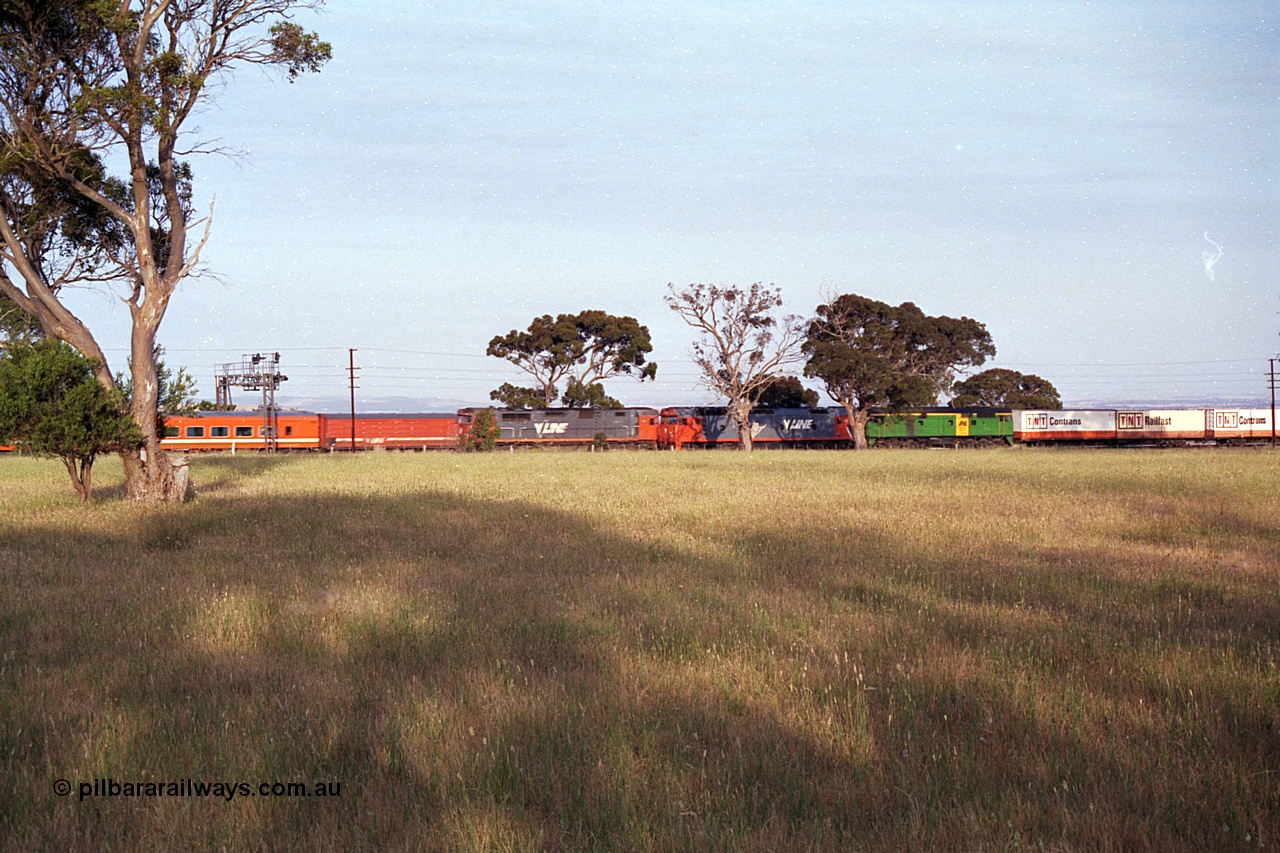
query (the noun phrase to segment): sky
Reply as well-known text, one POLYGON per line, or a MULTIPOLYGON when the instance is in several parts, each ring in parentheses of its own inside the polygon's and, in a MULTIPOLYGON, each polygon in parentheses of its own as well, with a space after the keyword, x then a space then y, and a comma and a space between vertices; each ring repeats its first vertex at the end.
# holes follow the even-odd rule
MULTIPOLYGON (((185 365, 212 398, 214 365, 256 352, 279 352, 287 376, 277 401, 308 407, 346 407, 348 348, 356 348, 361 408, 418 409, 488 403, 488 391, 522 375, 484 352, 489 341, 540 316, 596 309, 635 317, 651 329, 658 380, 614 379, 606 388, 629 406, 711 402, 689 358, 693 334, 663 302, 669 284, 776 285, 787 312, 805 316, 834 294, 852 293, 985 323, 999 352, 990 365, 1041 375, 1056 384, 1066 404, 1261 402, 1267 394, 1264 372, 1280 346, 1280 6, 1267 2, 810 2, 380 0, 335 3, 299 19, 334 47, 325 70, 291 83, 251 67, 228 80, 192 130, 237 154, 195 157, 197 204, 217 202, 202 275, 179 288, 160 332, 171 365, 185 365)), ((113 295, 82 293, 75 306, 123 368, 128 313, 113 295)))

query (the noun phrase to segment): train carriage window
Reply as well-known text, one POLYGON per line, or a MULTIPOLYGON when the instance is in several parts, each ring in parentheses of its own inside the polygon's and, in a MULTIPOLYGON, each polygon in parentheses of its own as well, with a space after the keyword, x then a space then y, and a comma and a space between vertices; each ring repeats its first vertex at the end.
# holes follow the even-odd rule
POLYGON ((185 437, 191 438, 194 437, 204 437, 204 427, 189 426, 185 428, 185 437))
POLYGON ((225 426, 214 426, 210 428, 209 433, 211 437, 227 437, 229 433, 229 428, 225 426))
POLYGON ((180 433, 179 428, 174 426, 166 426, 164 429, 164 437, 178 437, 180 433))
POLYGON ((253 428, 249 426, 236 426, 234 433, 236 437, 252 437, 253 433, 253 428))
POLYGON ((285 435, 288 436, 292 435, 292 426, 287 425, 285 428, 285 435))

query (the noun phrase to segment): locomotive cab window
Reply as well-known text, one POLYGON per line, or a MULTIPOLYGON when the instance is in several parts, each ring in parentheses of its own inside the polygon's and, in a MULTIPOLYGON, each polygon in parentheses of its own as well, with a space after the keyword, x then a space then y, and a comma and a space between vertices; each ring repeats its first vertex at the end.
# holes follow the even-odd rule
POLYGON ((204 437, 204 427, 189 426, 185 428, 185 437, 191 438, 194 437, 204 437))
POLYGON ((583 409, 578 411, 578 419, 594 419, 596 415, 594 411, 590 409, 583 409))

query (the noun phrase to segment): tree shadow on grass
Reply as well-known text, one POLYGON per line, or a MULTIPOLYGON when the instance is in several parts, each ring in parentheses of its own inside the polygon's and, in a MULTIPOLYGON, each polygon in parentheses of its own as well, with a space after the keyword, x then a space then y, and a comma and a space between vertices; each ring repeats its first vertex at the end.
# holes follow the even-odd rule
POLYGON ((1225 733, 1220 711, 1190 701, 1171 683, 1148 715, 1128 699, 1133 681, 1097 682, 1070 659, 1091 646, 1060 625, 1095 612, 1043 573, 1018 600, 1002 573, 905 550, 888 538, 874 544, 875 563, 852 561, 836 539, 762 531, 748 558, 668 548, 544 506, 426 491, 408 496, 212 497, 180 512, 160 512, 116 532, 67 536, 41 530, 6 536, 3 546, 28 560, 0 577, 0 754, 0 825, 7 849, 566 849, 891 849, 1060 843, 1063 847, 1126 847, 1155 831, 1163 849, 1196 849, 1276 832, 1276 794, 1246 784, 1280 754, 1274 738, 1244 746, 1262 711, 1225 733), (249 783, 249 796, 80 799, 50 795, 53 780, 121 780, 249 783), (339 782, 340 798, 253 796, 259 783, 339 782), (1202 777, 1238 797, 1234 807, 1208 796, 1202 777))
MULTIPOLYGON (((1206 572, 1203 549, 1167 555, 1140 550, 1120 554, 1104 546, 1060 546, 985 555, 979 560, 903 548, 887 536, 862 532, 854 550, 837 548, 837 534, 828 540, 774 530, 738 540, 746 551, 765 556, 763 570, 817 600, 824 618, 865 625, 867 614, 877 616, 869 639, 852 636, 842 649, 859 661, 872 718, 886 722, 874 731, 893 767, 899 823, 931 825, 930 842, 948 850, 984 828, 997 838, 1004 826, 1025 840, 1059 839, 1070 849, 1228 849, 1275 844, 1280 838, 1280 787, 1256 785, 1280 763, 1280 683, 1273 663, 1280 652, 1280 601, 1273 571, 1206 572), (921 803, 950 803, 929 816, 921 803), (1010 802, 1029 802, 1032 807, 1010 814, 1010 802), (887 724, 893 714, 906 725, 887 724)), ((1251 530, 1251 559, 1267 566, 1274 531, 1263 524, 1251 530)))
POLYGON ((833 796, 855 767, 771 704, 744 711, 719 693, 714 668, 656 658, 637 639, 635 606, 662 612, 676 600, 674 578, 689 570, 678 554, 597 528, 584 519, 517 502, 484 502, 431 492, 405 497, 207 500, 191 511, 157 513, 132 529, 65 539, 52 531, 14 534, 6 544, 34 556, 23 577, 5 576, 6 592, 24 586, 25 598, 9 597, 0 626, 0 645, 7 649, 0 745, 7 755, 4 831, 10 848, 114 847, 378 849, 525 847, 619 849, 741 843, 758 835, 772 846, 806 846, 803 837, 845 830, 852 801, 833 796), (47 791, 57 778, 143 781, 340 782, 340 800, 265 798, 59 799, 47 791), (694 748, 710 743, 723 768, 709 773, 694 748))

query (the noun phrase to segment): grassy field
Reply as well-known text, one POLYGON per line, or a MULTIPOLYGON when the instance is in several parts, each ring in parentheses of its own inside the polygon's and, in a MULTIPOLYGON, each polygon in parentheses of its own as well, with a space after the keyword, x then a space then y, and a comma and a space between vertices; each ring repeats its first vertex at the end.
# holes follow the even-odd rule
POLYGON ((99 504, 80 510, 59 463, 0 458, 0 850, 37 850, 1277 850, 1280 833, 1280 454, 1259 451, 1001 451, 959 452, 555 453, 196 458, 191 467, 200 495, 181 509, 138 508, 122 503, 118 464, 101 462, 99 504), (84 796, 95 779, 132 783, 230 782, 235 796, 84 796), (273 782, 335 785, 338 797, 251 796, 273 782))

